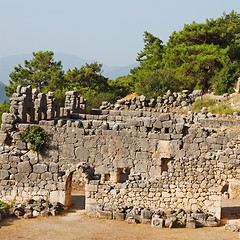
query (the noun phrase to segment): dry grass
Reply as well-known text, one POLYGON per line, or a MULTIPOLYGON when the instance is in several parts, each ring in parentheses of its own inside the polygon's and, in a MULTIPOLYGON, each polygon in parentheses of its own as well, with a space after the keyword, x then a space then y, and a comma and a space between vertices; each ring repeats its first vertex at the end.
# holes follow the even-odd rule
POLYGON ((131 99, 134 97, 135 97, 139 96, 135 93, 130 93, 132 94, 129 94, 123 98, 122 99, 122 100, 131 99))

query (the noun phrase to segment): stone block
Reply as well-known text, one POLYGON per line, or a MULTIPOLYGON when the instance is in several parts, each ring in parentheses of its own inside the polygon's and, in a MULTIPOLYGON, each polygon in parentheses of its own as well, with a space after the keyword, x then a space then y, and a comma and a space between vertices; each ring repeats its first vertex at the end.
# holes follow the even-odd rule
POLYGON ((16 182, 23 182, 27 181, 27 177, 26 174, 21 173, 17 173, 16 175, 15 173, 15 178, 16 182))
POLYGON ((5 143, 6 141, 8 136, 7 133, 5 133, 1 131, 0 134, 0 145, 6 144, 5 143))
POLYGON ((25 173, 30 174, 32 171, 32 166, 29 161, 23 161, 25 162, 20 162, 17 167, 19 173, 25 173))
POLYGON ((117 212, 113 212, 113 219, 115 219, 119 221, 124 221, 126 216, 126 214, 124 213, 117 212))
POLYGON ((9 172, 6 170, 2 170, 1 168, 0 173, 0 180, 7 180, 9 177, 9 172))
POLYGON ((151 211, 146 208, 144 208, 141 212, 141 218, 144 219, 149 219, 153 216, 152 215, 151 211))
POLYGON ((40 163, 33 165, 33 172, 38 173, 43 173, 48 171, 48 165, 44 163, 40 163))
POLYGON ((179 134, 183 133, 184 125, 185 124, 181 124, 180 123, 176 124, 176 132, 179 134))
POLYGON ((49 166, 49 171, 52 173, 58 173, 59 169, 59 165, 56 163, 50 163, 49 166))
POLYGON ((97 192, 98 188, 98 185, 86 184, 85 189, 87 190, 85 191, 93 192, 97 192))
POLYGON ((166 113, 163 113, 158 115, 158 119, 161 121, 166 121, 170 120, 170 114, 166 113))
POLYGON ((155 227, 163 228, 164 224, 164 220, 161 218, 157 217, 153 217, 152 220, 151 224, 154 228, 155 227))
POLYGON ((186 228, 190 228, 195 229, 196 227, 196 220, 192 218, 188 218, 186 222, 186 228))
POLYGON ((24 142, 20 140, 18 140, 15 142, 15 146, 20 149, 23 150, 27 149, 27 144, 24 142))
POLYGON ((163 126, 162 122, 158 119, 156 122, 154 122, 153 126, 154 128, 161 129, 163 126))
POLYGON ((2 116, 2 123, 6 124, 10 124, 11 125, 15 123, 17 119, 16 115, 9 113, 3 113, 2 116))
POLYGON ((97 212, 97 216, 100 218, 108 219, 112 219, 113 217, 112 211, 108 211, 104 210, 106 211, 98 210, 97 212))
POLYGON ((77 147, 75 150, 76 158, 80 161, 84 162, 87 161, 90 155, 89 150, 87 148, 83 147, 77 147))
POLYGON ((136 223, 136 219, 133 217, 128 217, 126 221, 127 221, 128 224, 131 224, 136 223))
POLYGON ((177 221, 176 217, 173 216, 171 217, 166 218, 165 223, 165 227, 172 228, 176 222, 177 221))
POLYGON ((64 205, 65 203, 65 191, 51 191, 50 194, 50 199, 49 197, 50 202, 58 202, 64 205))
POLYGON ((162 124, 163 127, 166 128, 171 128, 172 126, 172 121, 164 121, 162 124))
POLYGON ((142 224, 151 224, 151 219, 141 219, 142 224))
POLYGON ((217 227, 218 225, 219 224, 215 221, 207 221, 209 220, 205 221, 204 226, 209 227, 217 227))
POLYGON ((44 180, 52 180, 53 178, 52 173, 48 172, 45 172, 41 174, 41 179, 44 180))

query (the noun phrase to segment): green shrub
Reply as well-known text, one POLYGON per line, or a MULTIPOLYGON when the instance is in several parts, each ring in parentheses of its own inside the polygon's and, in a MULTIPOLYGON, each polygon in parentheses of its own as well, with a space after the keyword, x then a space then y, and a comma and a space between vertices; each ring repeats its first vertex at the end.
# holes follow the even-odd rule
POLYGON ((0 201, 0 208, 8 208, 8 204, 4 202, 0 201))
POLYGON ((40 153, 45 149, 47 148, 47 144, 49 133, 45 132, 40 126, 36 125, 31 125, 21 133, 19 135, 20 138, 23 142, 30 143, 30 149, 38 153, 40 153))
POLYGON ((8 102, 5 100, 4 99, 1 105, 0 103, 0 126, 2 123, 2 114, 6 112, 8 113, 10 108, 10 104, 8 100, 8 102))

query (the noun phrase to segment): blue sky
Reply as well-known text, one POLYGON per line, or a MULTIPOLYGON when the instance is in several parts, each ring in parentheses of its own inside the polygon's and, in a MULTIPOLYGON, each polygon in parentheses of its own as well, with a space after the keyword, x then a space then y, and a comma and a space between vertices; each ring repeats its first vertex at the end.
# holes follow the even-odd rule
POLYGON ((73 54, 86 59, 93 59, 110 66, 123 66, 135 63, 137 55, 143 48, 143 32, 146 31, 150 32, 165 42, 167 41, 172 32, 181 30, 185 24, 189 24, 194 21, 199 22, 205 22, 205 18, 219 18, 225 10, 228 14, 232 9, 240 13, 240 0, 201 0, 201 1, 189 0, 91 0, 0 0, 0 58, 20 54, 28 54, 34 51, 44 50, 51 50, 57 53, 62 53, 73 54))

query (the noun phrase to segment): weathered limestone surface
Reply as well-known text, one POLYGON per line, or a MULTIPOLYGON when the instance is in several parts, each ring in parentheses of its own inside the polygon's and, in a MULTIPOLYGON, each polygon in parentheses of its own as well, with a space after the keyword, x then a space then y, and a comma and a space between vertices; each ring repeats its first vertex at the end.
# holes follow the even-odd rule
MULTIPOLYGON (((240 135, 236 128, 239 121, 238 117, 232 118, 216 119, 216 117, 190 113, 184 117, 171 113, 165 113, 141 111, 94 110, 89 114, 83 114, 74 110, 83 101, 76 97, 77 93, 73 92, 68 94, 68 106, 73 110, 61 109, 59 118, 41 120, 37 123, 50 134, 49 148, 44 155, 37 155, 28 150, 26 145, 19 140, 17 133, 31 124, 19 121, 15 114, 9 115, 2 115, 4 119, 0 136, 1 143, 0 150, 0 199, 7 201, 15 200, 21 202, 28 199, 35 198, 49 197, 53 200, 66 203, 66 196, 69 196, 69 183, 72 179, 80 183, 86 183, 86 208, 88 215, 121 219, 125 218, 126 207, 137 207, 147 210, 133 220, 137 222, 141 215, 144 223, 150 222, 161 227, 161 218, 155 214, 151 221, 147 216, 147 211, 155 209, 176 211, 180 209, 191 212, 186 223, 188 227, 194 227, 196 223, 192 219, 197 219, 191 214, 204 212, 210 214, 205 220, 204 224, 214 225, 210 215, 220 220, 222 191, 223 187, 240 178, 240 135), (125 212, 119 211, 121 206, 125 212), (71 120, 68 116, 74 116, 71 120)), ((126 219, 132 220, 130 214, 126 219)), ((173 217, 169 224, 173 224, 173 217)))

